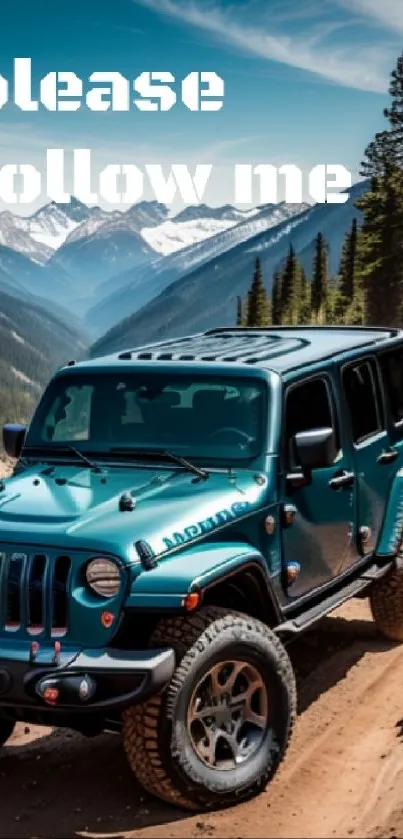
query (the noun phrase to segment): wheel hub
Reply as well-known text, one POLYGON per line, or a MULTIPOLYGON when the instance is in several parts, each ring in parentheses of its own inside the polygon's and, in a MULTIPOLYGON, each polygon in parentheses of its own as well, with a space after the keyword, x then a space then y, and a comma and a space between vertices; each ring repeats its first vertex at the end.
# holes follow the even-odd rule
POLYGON ((189 705, 187 722, 189 735, 193 748, 200 759, 210 767, 221 770, 232 769, 244 762, 257 752, 263 740, 268 727, 268 699, 266 686, 261 675, 254 665, 242 661, 226 661, 215 665, 204 675, 195 688, 189 705))

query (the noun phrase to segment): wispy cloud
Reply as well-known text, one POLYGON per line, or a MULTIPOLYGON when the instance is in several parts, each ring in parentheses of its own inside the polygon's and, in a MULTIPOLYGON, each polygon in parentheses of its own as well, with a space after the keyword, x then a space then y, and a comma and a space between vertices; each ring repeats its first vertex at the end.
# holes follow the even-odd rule
POLYGON ((373 21, 377 24, 381 24, 385 28, 394 32, 403 32, 403 0, 337 0, 340 6, 358 13, 363 17, 373 21))
POLYGON ((64 128, 57 133, 41 128, 33 129, 30 123, 9 121, 3 124, 0 136, 0 157, 3 163, 31 162, 43 168, 47 149, 62 148, 69 154, 75 149, 90 148, 95 162, 102 166, 112 163, 134 163, 141 166, 149 162, 157 162, 163 165, 170 165, 174 162, 182 162, 191 166, 200 163, 218 164, 223 158, 228 162, 231 151, 254 148, 256 143, 265 139, 265 134, 245 134, 204 142, 193 134, 186 135, 183 131, 170 132, 169 137, 165 134, 154 140, 152 145, 144 141, 134 142, 120 136, 112 136, 104 143, 99 142, 99 134, 93 133, 70 131, 64 128))
MULTIPOLYGON (((377 16, 385 23, 389 12, 396 18, 403 30, 403 0, 335 0, 330 4, 325 0, 324 11, 333 13, 330 19, 322 20, 307 18, 306 26, 302 26, 296 31, 281 23, 281 13, 268 16, 268 8, 261 13, 261 19, 257 19, 257 10, 254 2, 253 16, 247 3, 241 8, 233 5, 226 8, 216 2, 208 3, 204 0, 132 0, 137 3, 202 30, 210 32, 214 37, 236 49, 268 61, 276 62, 315 74, 328 81, 359 90, 381 93, 386 92, 391 62, 396 54, 396 43, 392 44, 390 39, 386 42, 373 45, 358 36, 354 43, 350 37, 346 44, 340 36, 335 43, 329 44, 329 35, 349 23, 348 19, 339 20, 334 15, 336 5, 351 9, 357 13, 375 16, 378 3, 384 8, 377 16)), ((290 12, 286 10, 287 19, 291 20, 290 12)))

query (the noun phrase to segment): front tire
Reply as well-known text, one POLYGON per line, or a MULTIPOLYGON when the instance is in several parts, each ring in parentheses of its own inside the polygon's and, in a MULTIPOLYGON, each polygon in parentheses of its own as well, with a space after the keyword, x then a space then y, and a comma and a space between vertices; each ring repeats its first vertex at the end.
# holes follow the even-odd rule
POLYGON ((190 617, 163 619, 159 624, 152 638, 152 647, 173 645, 177 653, 179 664, 170 683, 161 696, 154 697, 147 702, 127 709, 123 715, 123 740, 129 763, 136 777, 145 789, 166 801, 187 809, 211 809, 249 799, 263 790, 275 772, 286 751, 296 714, 296 692, 294 674, 287 652, 275 634, 262 623, 243 614, 209 606, 190 617))
POLYGON ((4 745, 9 738, 13 732, 15 725, 16 724, 12 721, 0 716, 0 749, 4 745))
POLYGON ((384 636, 391 640, 396 641, 403 642, 403 575, 402 558, 399 554, 399 565, 393 568, 383 577, 371 587, 370 600, 370 604, 373 618, 377 628, 384 636))

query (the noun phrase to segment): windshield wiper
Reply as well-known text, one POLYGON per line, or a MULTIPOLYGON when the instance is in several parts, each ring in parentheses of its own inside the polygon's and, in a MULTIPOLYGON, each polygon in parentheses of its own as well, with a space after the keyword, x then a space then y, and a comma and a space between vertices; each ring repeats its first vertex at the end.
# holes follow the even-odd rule
POLYGON ((77 458, 85 463, 87 467, 98 473, 102 471, 99 465, 90 460, 85 454, 70 444, 65 444, 63 445, 52 446, 40 445, 29 445, 25 447, 25 454, 30 451, 42 451, 46 453, 57 453, 69 452, 73 453, 77 458))
POLYGON ((208 478, 210 473, 206 470, 201 468, 179 455, 169 450, 162 450, 154 449, 148 450, 120 447, 117 447, 110 449, 110 453, 123 454, 130 454, 135 457, 158 458, 164 457, 172 460, 180 465, 184 468, 196 474, 201 478, 205 479, 208 478))

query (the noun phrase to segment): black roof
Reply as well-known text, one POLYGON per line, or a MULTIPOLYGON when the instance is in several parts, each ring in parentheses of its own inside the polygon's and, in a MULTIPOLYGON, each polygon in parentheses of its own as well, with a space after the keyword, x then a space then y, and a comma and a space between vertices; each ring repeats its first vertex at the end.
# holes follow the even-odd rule
POLYGON ((369 348, 398 339, 403 340, 403 331, 398 329, 359 327, 330 327, 326 326, 286 327, 270 328, 219 328, 190 336, 168 340, 122 352, 102 360, 112 362, 120 361, 211 362, 222 364, 233 363, 244 364, 283 372, 351 350, 369 348))

